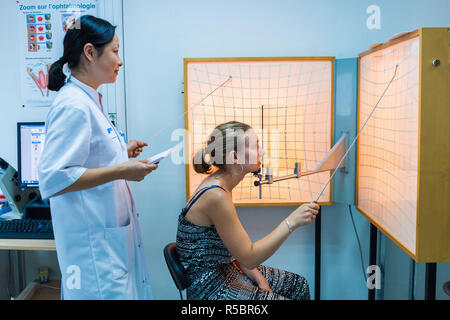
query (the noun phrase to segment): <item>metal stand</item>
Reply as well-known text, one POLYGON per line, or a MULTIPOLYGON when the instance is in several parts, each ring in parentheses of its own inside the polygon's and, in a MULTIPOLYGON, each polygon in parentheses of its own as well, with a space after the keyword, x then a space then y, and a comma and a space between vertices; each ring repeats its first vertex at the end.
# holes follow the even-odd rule
POLYGON ((316 300, 320 300, 320 283, 321 261, 321 208, 320 206, 318 215, 316 216, 315 223, 315 280, 314 284, 315 292, 314 299, 316 300))
POLYGON ((426 263, 425 282, 425 300, 435 300, 436 298, 436 278, 437 264, 435 263, 426 263))
MULTIPOLYGON (((377 263, 377 228, 372 224, 370 224, 370 252, 369 265, 376 265, 377 263)), ((376 290, 375 288, 368 290, 368 300, 375 300, 375 296, 376 290)))
MULTIPOLYGON (((262 104, 261 107, 261 148, 264 148, 264 108, 262 104)), ((262 199, 262 189, 261 180, 263 176, 264 178, 264 155, 263 153, 261 160, 261 168, 260 173, 261 175, 259 179, 260 184, 259 185, 259 199, 262 199)))
POLYGON ((409 293, 409 300, 415 300, 415 286, 416 282, 415 279, 416 267, 416 263, 411 257, 410 262, 410 270, 409 293))

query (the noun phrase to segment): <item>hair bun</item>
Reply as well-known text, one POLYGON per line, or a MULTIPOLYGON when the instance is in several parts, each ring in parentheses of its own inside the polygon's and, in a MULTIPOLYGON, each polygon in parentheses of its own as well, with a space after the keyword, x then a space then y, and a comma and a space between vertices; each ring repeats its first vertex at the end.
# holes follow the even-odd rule
POLYGON ((212 169, 212 165, 210 162, 210 155, 204 151, 206 150, 204 149, 200 149, 202 150, 197 151, 194 156, 193 159, 193 166, 195 171, 200 174, 208 174, 210 173, 212 169))
POLYGON ((49 72, 48 89, 54 91, 58 91, 64 86, 66 78, 65 74, 63 72, 63 66, 68 62, 69 69, 72 71, 79 66, 85 45, 90 42, 95 48, 99 56, 103 54, 105 46, 114 39, 115 31, 116 27, 107 21, 90 15, 83 15, 77 19, 76 18, 75 24, 69 25, 63 41, 64 48, 62 57, 51 65, 49 72), (75 25, 80 26, 75 28, 75 25))

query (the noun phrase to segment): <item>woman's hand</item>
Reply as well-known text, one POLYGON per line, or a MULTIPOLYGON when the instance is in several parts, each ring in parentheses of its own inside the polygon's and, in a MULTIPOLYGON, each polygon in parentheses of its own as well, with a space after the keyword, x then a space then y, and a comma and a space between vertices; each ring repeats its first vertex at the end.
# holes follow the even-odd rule
POLYGON ((258 269, 259 268, 249 269, 247 268, 241 264, 236 260, 234 260, 233 265, 239 269, 243 272, 261 289, 266 290, 270 292, 272 292, 272 291, 267 281, 258 269))
POLYGON ((318 213, 319 209, 319 205, 315 203, 308 203, 302 205, 289 215, 288 220, 291 224, 294 229, 298 228, 298 227, 310 224, 316 217, 318 213))
POLYGON ((146 160, 134 160, 132 161, 128 161, 119 165, 121 173, 121 177, 126 180, 133 181, 142 181, 145 177, 147 175, 154 170, 158 168, 158 164, 147 164, 146 160))
POLYGON ((127 147, 128 155, 129 158, 134 158, 138 157, 143 150, 143 147, 148 146, 148 144, 142 141, 132 140, 127 143, 127 147))

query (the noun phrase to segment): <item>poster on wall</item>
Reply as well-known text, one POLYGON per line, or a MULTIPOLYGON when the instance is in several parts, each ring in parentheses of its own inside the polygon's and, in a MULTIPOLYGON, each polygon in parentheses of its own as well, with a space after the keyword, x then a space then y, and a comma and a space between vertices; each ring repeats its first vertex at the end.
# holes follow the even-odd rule
MULTIPOLYGON (((58 60, 63 54, 63 38, 69 27, 76 28, 75 20, 80 16, 86 14, 97 15, 97 11, 96 0, 59 0, 55 1, 33 0, 27 0, 23 1, 16 1, 18 8, 18 18, 20 22, 20 35, 19 39, 20 43, 20 69, 21 103, 22 107, 49 107, 57 93, 48 90, 48 72, 52 63, 58 60)), ((68 69, 66 64, 63 71, 68 75, 68 69)))

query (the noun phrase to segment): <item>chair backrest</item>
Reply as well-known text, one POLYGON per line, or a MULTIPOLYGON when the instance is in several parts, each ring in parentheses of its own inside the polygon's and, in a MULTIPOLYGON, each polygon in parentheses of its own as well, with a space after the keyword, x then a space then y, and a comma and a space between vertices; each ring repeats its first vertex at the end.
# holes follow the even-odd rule
POLYGON ((179 260, 179 258, 176 249, 176 243, 169 243, 164 249, 164 256, 169 270, 174 282, 175 282, 177 288, 181 291, 189 286, 189 281, 188 281, 184 267, 179 260))

